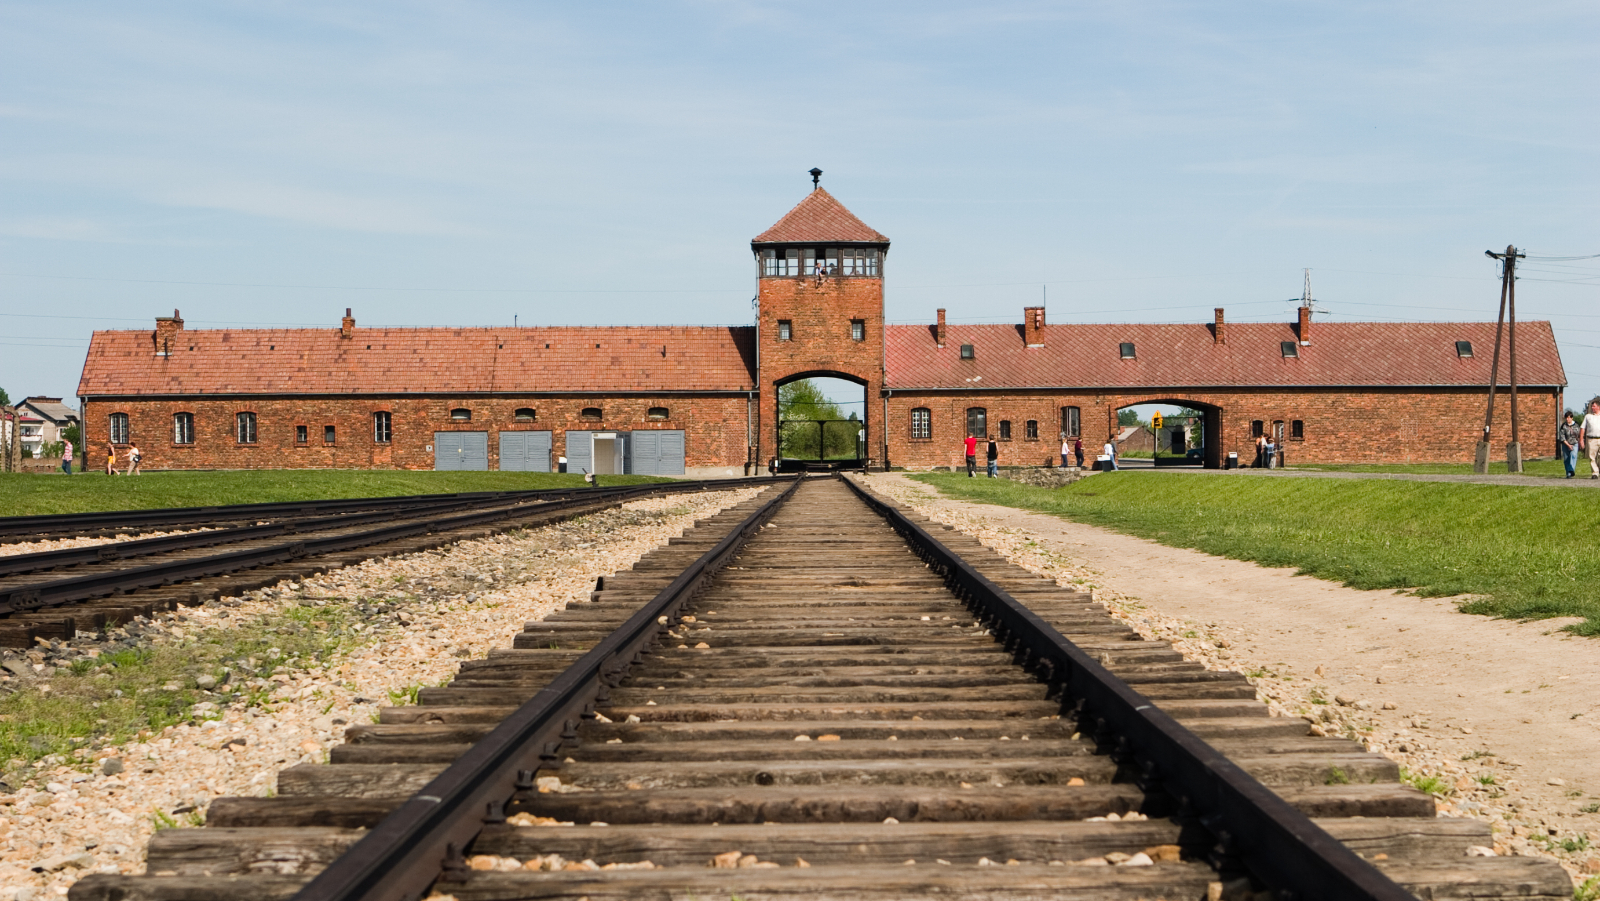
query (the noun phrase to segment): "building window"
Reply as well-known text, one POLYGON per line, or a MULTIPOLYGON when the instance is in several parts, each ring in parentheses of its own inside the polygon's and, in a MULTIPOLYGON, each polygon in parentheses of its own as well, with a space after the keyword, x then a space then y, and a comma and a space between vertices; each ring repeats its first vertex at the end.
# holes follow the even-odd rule
POLYGON ((1025 440, 1035 441, 1039 440, 1038 427, 1038 420, 1027 420, 1025 424, 1025 440))
POLYGON ((879 272, 879 260, 877 248, 845 248, 842 252, 841 262, 842 266, 842 274, 848 276, 877 276, 879 272))
POLYGON ((826 276, 839 274, 838 248, 826 248, 810 249, 803 250, 803 258, 801 266, 801 274, 812 276, 826 276))
POLYGON ((865 340, 865 325, 864 320, 857 319, 851 321, 850 330, 850 334, 851 340, 859 342, 865 340))
POLYGON ((1284 358, 1298 358, 1298 346, 1296 342, 1291 341, 1280 342, 1281 354, 1284 358))
POLYGON ((670 419, 670 412, 669 408, 663 407, 652 407, 647 410, 646 418, 649 420, 654 420, 658 421, 670 419))
POLYGON ((471 421, 472 417, 472 411, 468 408, 455 408, 450 411, 450 419, 453 421, 471 421))
POLYGON ((308 443, 309 439, 309 435, 308 426, 304 425, 296 425, 296 443, 300 445, 304 445, 308 443))
POLYGON ((974 359, 975 356, 974 345, 970 344, 962 344, 960 347, 960 358, 964 360, 969 360, 974 359))
POLYGON ((1473 358, 1473 353, 1472 343, 1468 341, 1455 341, 1455 347, 1459 358, 1473 358))
POLYGON ((980 438, 986 438, 988 434, 986 412, 986 408, 967 408, 966 415, 967 435, 980 438))
POLYGON ((1065 436, 1076 437, 1081 435, 1081 412, 1078 406, 1066 406, 1061 408, 1061 429, 1065 436))
POLYGON ((236 432, 238 444, 253 444, 257 442, 257 413, 245 411, 236 413, 236 432))
POLYGON ((1290 438, 1298 440, 1304 440, 1304 425, 1303 420, 1292 420, 1290 427, 1290 438))
POLYGON ((1135 344, 1131 342, 1123 342, 1119 344, 1119 353, 1121 359, 1136 359, 1135 344))
POLYGON ((603 412, 601 408, 597 407, 588 407, 582 409, 580 413, 581 418, 587 420, 600 421, 603 417, 603 412))
POLYGON ((174 435, 173 440, 175 444, 186 445, 194 443, 194 417, 192 413, 181 412, 173 415, 174 435))
POLYGON ((1008 420, 1003 420, 999 422, 999 440, 1006 441, 1012 440, 1012 433, 1011 422, 1008 420))
POLYGON ((790 320, 778 320, 778 341, 792 341, 792 324, 790 320))
POLYGON ((929 408, 914 408, 910 414, 910 426, 911 432, 910 437, 914 440, 931 440, 931 412, 929 408))
POLYGON ((799 249, 778 250, 774 248, 761 251, 762 269, 762 276, 767 277, 784 277, 799 275, 799 249))
POLYGON ((127 413, 117 412, 109 415, 109 441, 114 444, 125 444, 129 442, 129 418, 127 413))
POLYGON ((1264 433, 1265 422, 1261 420, 1254 420, 1251 424, 1251 434, 1252 438, 1261 437, 1264 433))
POLYGON ((336 427, 333 425, 324 425, 323 440, 325 445, 332 445, 336 443, 336 427))
POLYGON ((377 411, 373 415, 374 442, 381 444, 386 444, 392 442, 392 414, 387 411, 377 411))
POLYGON ((535 408, 517 408, 514 413, 514 419, 518 422, 530 422, 535 421, 537 417, 535 408))

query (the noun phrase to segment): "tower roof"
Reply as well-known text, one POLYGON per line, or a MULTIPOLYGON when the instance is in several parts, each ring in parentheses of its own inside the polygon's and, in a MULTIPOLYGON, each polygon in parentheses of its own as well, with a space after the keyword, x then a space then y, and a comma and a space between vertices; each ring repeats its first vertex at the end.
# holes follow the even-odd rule
POLYGON ((752 240, 752 244, 787 243, 825 243, 829 242, 889 244, 888 238, 865 224, 824 189, 818 187, 775 224, 752 240))

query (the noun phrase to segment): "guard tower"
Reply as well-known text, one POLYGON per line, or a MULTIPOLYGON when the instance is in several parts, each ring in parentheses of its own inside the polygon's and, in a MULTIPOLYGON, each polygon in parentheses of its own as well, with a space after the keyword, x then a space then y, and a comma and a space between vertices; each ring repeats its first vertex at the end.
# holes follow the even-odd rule
POLYGON ((883 269, 890 240, 861 221, 818 184, 821 171, 813 168, 814 190, 774 225, 751 240, 758 276, 758 379, 761 409, 757 460, 763 464, 776 458, 779 450, 778 387, 808 377, 834 377, 863 385, 866 401, 860 415, 866 434, 856 461, 832 461, 834 467, 882 465, 883 425, 873 410, 884 384, 883 269))

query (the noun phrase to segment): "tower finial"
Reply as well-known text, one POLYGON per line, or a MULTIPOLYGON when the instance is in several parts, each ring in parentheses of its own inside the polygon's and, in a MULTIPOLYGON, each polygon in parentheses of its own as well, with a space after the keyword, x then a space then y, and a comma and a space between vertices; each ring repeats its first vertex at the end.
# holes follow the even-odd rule
POLYGON ((814 190, 820 187, 820 177, 822 173, 822 169, 813 167, 809 172, 813 179, 814 186, 814 190))

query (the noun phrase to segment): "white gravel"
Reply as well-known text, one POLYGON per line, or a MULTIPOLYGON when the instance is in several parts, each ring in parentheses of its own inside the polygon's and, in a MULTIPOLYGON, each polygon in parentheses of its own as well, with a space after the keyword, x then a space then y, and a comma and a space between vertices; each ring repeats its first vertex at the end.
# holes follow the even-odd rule
MULTIPOLYGON (((138 741, 93 751, 95 766, 61 764, 38 775, 43 783, 0 798, 0 901, 39 901, 64 895, 72 883, 89 872, 134 873, 142 870, 143 847, 163 814, 183 825, 199 820, 212 797, 266 795, 279 768, 322 759, 351 723, 370 722, 391 691, 444 682, 454 674, 460 657, 483 657, 490 648, 507 647, 524 622, 542 618, 587 595, 597 577, 623 569, 699 520, 753 496, 759 488, 646 499, 567 523, 468 542, 430 552, 368 562, 303 581, 169 614, 133 630, 151 642, 180 642, 193 630, 333 598, 384 599, 383 610, 363 627, 372 640, 357 643, 325 670, 274 675, 267 704, 248 708, 243 702, 212 712, 198 725, 185 723, 138 741), (113 758, 125 765, 120 774, 103 776, 104 761, 113 758)), ((84 632, 71 648, 50 653, 52 665, 95 649, 84 632)))
POLYGON ((85 547, 186 534, 212 530, 208 529, 162 531, 104 537, 76 537, 4 544, 0 544, 0 556, 7 556, 36 553, 72 548, 85 547))

